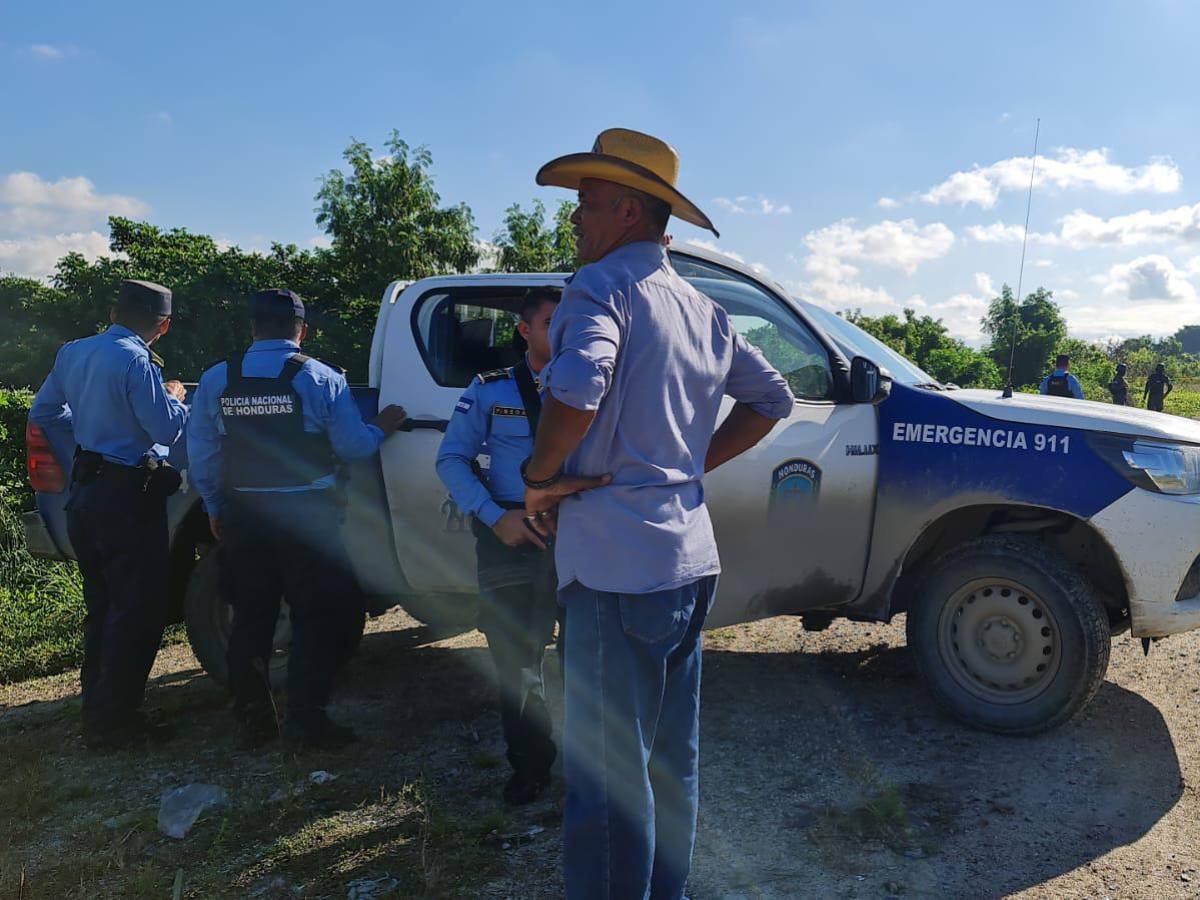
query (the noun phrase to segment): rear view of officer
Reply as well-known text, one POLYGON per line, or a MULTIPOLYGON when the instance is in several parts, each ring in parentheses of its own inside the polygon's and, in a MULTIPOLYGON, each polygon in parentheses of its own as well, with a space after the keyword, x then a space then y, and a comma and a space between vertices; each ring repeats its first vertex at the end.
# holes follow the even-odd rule
POLYGON ((288 675, 288 706, 283 737, 296 746, 335 749, 356 739, 352 729, 334 724, 325 713, 335 672, 339 638, 350 616, 363 614, 355 585, 346 583, 347 564, 339 530, 341 515, 334 490, 336 461, 370 457, 405 418, 402 408, 385 407, 371 424, 364 423, 342 372, 298 352, 307 334, 304 302, 290 290, 268 289, 252 295, 253 344, 206 371, 197 387, 188 434, 190 477, 203 499, 214 537, 221 542, 223 581, 234 615, 228 655, 230 684, 243 741, 253 746, 278 735, 271 699, 268 668, 281 599, 289 603, 293 633, 288 675))
POLYGON ((147 679, 161 640, 166 614, 168 554, 166 498, 179 487, 178 473, 161 463, 182 432, 188 415, 182 386, 177 380, 164 383, 151 345, 170 329, 173 296, 167 288, 147 281, 123 280, 106 332, 63 345, 30 410, 29 421, 46 429, 72 427, 77 447, 67 510, 68 533, 79 562, 87 611, 82 678, 84 740, 91 749, 112 749, 170 736, 166 725, 151 725, 139 711, 147 679))
POLYGON ((1069 398, 1084 399, 1084 393, 1081 385, 1076 377, 1070 373, 1070 357, 1066 354, 1060 354, 1056 357, 1055 368, 1052 374, 1044 378, 1039 389, 1041 394, 1069 398))
POLYGON ((1165 364, 1159 363, 1148 378, 1142 395, 1148 410, 1163 412, 1165 398, 1173 389, 1173 383, 1165 371, 1165 364))
POLYGON ((1124 363, 1119 363, 1116 367, 1115 375, 1108 385, 1112 398, 1112 402, 1116 405, 1128 405, 1129 386, 1126 378, 1127 372, 1127 365, 1124 363))
POLYGON ((526 357, 515 367, 477 375, 458 402, 437 456, 437 471, 460 510, 473 516, 481 606, 478 626, 485 633, 496 670, 499 687, 502 726, 513 774, 504 790, 504 800, 512 806, 533 802, 546 786, 556 753, 550 717, 545 703, 542 665, 545 647, 552 634, 558 610, 552 557, 539 537, 524 526, 522 463, 531 453, 541 404, 536 377, 549 360, 549 323, 560 296, 556 289, 532 289, 522 304, 518 329, 528 346, 526 357), (481 452, 490 455, 490 469, 484 475, 476 463, 481 452))

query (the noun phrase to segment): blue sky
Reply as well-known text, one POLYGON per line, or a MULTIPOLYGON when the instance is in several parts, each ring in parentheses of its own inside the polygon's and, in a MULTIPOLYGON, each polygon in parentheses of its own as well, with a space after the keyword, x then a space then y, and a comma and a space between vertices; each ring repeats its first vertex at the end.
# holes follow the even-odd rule
MULTIPOLYGON (((681 188, 719 225, 722 249, 761 267, 795 293, 835 309, 857 307, 876 314, 909 306, 944 319, 955 334, 977 342, 979 315, 991 290, 1016 281, 1034 120, 1043 124, 1025 285, 1054 289, 1074 333, 1088 338, 1166 332, 1200 320, 1200 139, 1195 67, 1200 5, 1150 0, 1141 3, 877 4, 500 4, 294 3, 112 4, 7 4, 0 39, 0 269, 43 276, 62 249, 104 250, 104 216, 114 212, 208 233, 250 249, 277 240, 309 245, 319 238, 312 202, 318 175, 336 164, 351 135, 378 147, 392 128, 433 152, 442 200, 470 204, 485 239, 493 236, 505 206, 541 197, 549 205, 566 193, 533 185, 536 167, 554 155, 589 148, 597 131, 616 124, 648 131, 669 140, 682 154, 681 188)), ((713 238, 681 222, 672 229, 677 241, 713 238)))

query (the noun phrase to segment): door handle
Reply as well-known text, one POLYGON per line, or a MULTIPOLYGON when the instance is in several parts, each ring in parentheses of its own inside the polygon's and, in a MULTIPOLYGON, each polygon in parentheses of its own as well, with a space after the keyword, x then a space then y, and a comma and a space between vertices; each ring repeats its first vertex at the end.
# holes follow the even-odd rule
POLYGON ((449 421, 445 419, 417 419, 407 418, 397 427, 397 431, 410 432, 417 429, 422 429, 435 430, 444 433, 448 427, 449 421))

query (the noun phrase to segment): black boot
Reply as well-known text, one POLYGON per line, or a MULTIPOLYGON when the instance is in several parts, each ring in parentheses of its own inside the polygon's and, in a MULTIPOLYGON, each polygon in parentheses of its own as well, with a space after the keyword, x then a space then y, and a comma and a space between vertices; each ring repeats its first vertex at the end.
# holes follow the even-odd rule
POLYGON ((506 805, 513 806, 522 806, 533 802, 538 799, 549 783, 550 778, 548 773, 530 775, 518 772, 513 774, 505 786, 503 792, 503 798, 506 805))
POLYGON ((254 749, 271 742, 279 737, 280 731, 273 707, 269 705, 254 704, 234 708, 234 716, 237 726, 239 742, 244 749, 254 749))
POLYGON ((284 741, 292 750, 338 750, 358 740, 357 735, 352 728, 334 723, 322 709, 314 713, 307 713, 302 718, 290 715, 285 722, 283 730, 284 741))

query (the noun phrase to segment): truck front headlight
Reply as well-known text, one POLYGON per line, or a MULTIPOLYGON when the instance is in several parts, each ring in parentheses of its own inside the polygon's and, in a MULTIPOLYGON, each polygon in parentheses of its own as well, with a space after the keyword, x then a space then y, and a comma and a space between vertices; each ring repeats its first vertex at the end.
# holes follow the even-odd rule
POLYGON ((1094 435, 1088 441, 1115 469, 1141 487, 1161 493, 1179 495, 1200 493, 1200 446, 1169 443, 1146 439, 1122 438, 1110 435, 1094 435))

